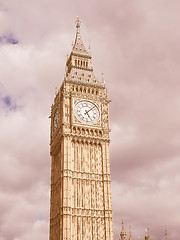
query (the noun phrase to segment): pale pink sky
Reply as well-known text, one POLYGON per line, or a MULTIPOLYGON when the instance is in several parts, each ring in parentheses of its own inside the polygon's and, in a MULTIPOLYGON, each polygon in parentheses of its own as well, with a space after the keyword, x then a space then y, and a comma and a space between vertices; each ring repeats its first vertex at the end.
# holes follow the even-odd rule
POLYGON ((87 49, 90 43, 95 74, 101 80, 101 73, 104 73, 106 85, 109 91, 109 96, 112 101, 110 105, 111 137, 110 152, 111 168, 114 233, 114 240, 118 238, 121 227, 121 219, 123 215, 127 233, 130 224, 133 240, 139 236, 144 240, 145 228, 149 227, 152 240, 159 240, 164 239, 164 232, 167 228, 169 240, 178 240, 180 235, 180 93, 180 1, 158 0, 110 0, 89 1, 55 0, 0 0, 0 124, 1 128, 0 137, 0 154, 1 158, 0 179, 0 240, 48 240, 49 222, 50 160, 49 152, 50 112, 50 107, 53 101, 55 88, 61 85, 65 71, 66 54, 71 51, 71 45, 75 37, 75 18, 80 15, 81 25, 81 34, 87 49))

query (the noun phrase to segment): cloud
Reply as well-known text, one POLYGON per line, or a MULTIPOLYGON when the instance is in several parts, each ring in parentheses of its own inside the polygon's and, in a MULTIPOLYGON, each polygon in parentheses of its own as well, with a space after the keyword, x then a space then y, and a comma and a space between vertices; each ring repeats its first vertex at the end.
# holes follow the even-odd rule
POLYGON ((179 77, 180 73, 179 66, 180 61, 179 46, 180 39, 179 24, 179 1, 170 2, 166 0, 148 1, 99 1, 92 0, 88 4, 84 1, 51 1, 46 0, 18 1, 7 0, 0 3, 0 20, 1 24, 0 35, 0 67, 1 71, 0 84, 0 121, 1 127, 0 142, 1 146, 0 193, 0 240, 10 240, 47 239, 49 226, 49 200, 50 168, 49 143, 50 122, 49 118, 51 105, 53 101, 55 87, 59 87, 64 79, 66 55, 71 49, 71 43, 75 37, 75 19, 78 14, 82 22, 81 33, 87 48, 90 43, 93 59, 94 71, 99 79, 103 71, 110 98, 111 143, 110 148, 114 233, 116 240, 121 230, 121 217, 124 216, 126 232, 131 224, 133 239, 139 237, 144 238, 146 226, 150 228, 151 237, 155 240, 163 238, 165 228, 168 229, 169 239, 173 240, 178 239, 180 222, 179 215, 179 188, 180 180, 178 171, 180 154, 179 131, 180 114, 179 107, 180 103, 179 92, 180 86, 179 77))
POLYGON ((7 109, 12 110, 16 110, 17 106, 15 104, 14 105, 10 96, 5 96, 1 98, 2 103, 7 109))
POLYGON ((14 44, 18 44, 18 40, 15 38, 10 34, 5 36, 0 37, 0 43, 5 43, 14 44))

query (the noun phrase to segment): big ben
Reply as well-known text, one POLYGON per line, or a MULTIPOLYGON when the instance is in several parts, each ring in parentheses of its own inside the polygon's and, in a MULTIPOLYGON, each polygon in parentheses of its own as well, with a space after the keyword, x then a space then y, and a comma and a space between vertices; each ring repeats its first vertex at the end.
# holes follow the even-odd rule
POLYGON ((106 90, 104 81, 99 81, 95 76, 93 70, 91 53, 87 51, 83 43, 80 33, 80 21, 77 17, 76 26, 76 35, 72 50, 66 62, 66 73, 62 84, 55 97, 51 109, 51 138, 50 143, 51 165, 51 183, 50 218, 50 240, 113 240, 112 202, 111 199, 111 184, 110 171, 109 148, 110 138, 109 134, 110 130, 109 125, 109 101, 106 90))

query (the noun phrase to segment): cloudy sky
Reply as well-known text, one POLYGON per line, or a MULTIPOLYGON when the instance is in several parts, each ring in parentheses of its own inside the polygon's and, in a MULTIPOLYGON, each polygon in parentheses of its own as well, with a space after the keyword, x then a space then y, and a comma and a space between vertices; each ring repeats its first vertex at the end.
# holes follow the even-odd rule
POLYGON ((87 1, 79 0, 75 1, 71 0, 0 0, 0 7, 0 149, 0 240, 48 240, 49 218, 50 162, 49 149, 50 109, 54 96, 55 88, 60 86, 64 77, 66 56, 71 49, 75 36, 75 24, 76 16, 80 16, 81 22, 81 34, 87 49, 90 43, 95 74, 100 79, 103 71, 109 92, 109 96, 112 101, 110 106, 111 136, 110 154, 111 162, 112 192, 114 232, 114 239, 118 239, 118 235, 121 230, 121 218, 124 217, 126 232, 131 225, 133 240, 139 237, 144 240, 145 228, 149 227, 152 240, 159 240, 164 239, 164 230, 168 230, 169 240, 178 240, 180 233, 180 99, 180 27, 180 0, 111 0, 87 1))

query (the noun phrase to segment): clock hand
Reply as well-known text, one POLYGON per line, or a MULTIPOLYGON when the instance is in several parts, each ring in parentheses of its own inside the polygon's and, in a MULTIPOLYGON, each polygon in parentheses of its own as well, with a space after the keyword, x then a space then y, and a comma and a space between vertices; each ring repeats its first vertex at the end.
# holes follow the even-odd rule
POLYGON ((92 107, 92 108, 87 111, 86 109, 86 113, 84 114, 86 114, 94 108, 95 106, 92 107))
POLYGON ((87 110, 85 110, 85 114, 87 114, 89 118, 90 118, 90 117, 87 110))

